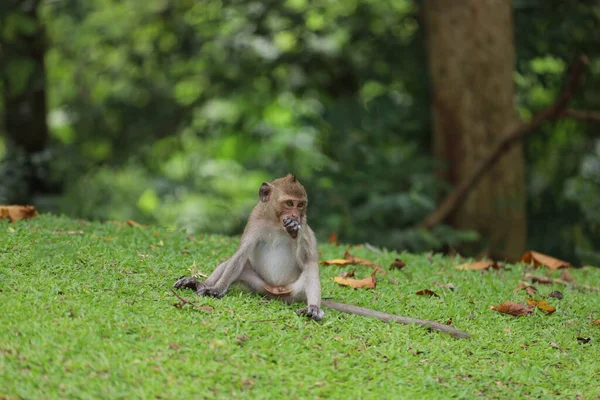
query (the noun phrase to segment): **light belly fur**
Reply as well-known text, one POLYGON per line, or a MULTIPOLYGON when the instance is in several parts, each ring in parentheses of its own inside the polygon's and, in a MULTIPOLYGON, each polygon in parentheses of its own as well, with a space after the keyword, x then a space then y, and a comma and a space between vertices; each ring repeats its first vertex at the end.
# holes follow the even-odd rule
POLYGON ((290 247, 292 247, 291 239, 286 235, 277 235, 268 240, 259 242, 250 257, 250 261, 255 272, 269 285, 276 286, 288 285, 296 281, 300 275, 300 270, 293 255, 295 253, 290 251, 290 247))

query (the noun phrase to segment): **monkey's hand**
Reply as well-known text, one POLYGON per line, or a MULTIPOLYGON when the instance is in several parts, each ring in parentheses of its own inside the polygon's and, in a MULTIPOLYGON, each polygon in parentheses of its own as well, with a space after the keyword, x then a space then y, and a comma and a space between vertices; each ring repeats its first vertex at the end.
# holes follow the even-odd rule
POLYGON ((324 315, 324 311, 319 307, 315 305, 310 305, 305 308, 304 308, 297 310, 297 315, 303 315, 303 314, 315 320, 320 321, 323 317, 324 315))
POLYGON ((301 227, 301 225, 299 221, 294 218, 290 216, 286 216, 283 220, 283 225, 287 232, 291 237, 295 239, 296 238, 301 227))
POLYGON ((174 288, 178 289, 183 288, 189 288, 195 290, 196 294, 202 296, 207 296, 219 298, 223 297, 225 293, 224 291, 220 291, 208 286, 203 282, 193 277, 183 277, 174 284, 174 288))

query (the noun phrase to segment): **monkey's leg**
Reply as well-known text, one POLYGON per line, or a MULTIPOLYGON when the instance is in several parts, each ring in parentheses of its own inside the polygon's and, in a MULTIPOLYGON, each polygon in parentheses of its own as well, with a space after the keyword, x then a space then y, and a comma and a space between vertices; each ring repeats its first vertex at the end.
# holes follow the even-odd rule
POLYGON ((213 286, 216 284, 223 274, 223 273, 227 268, 227 266, 230 260, 228 260, 218 265, 215 269, 210 275, 204 282, 206 286, 213 286))
POLYGON ((269 285, 256 273, 249 262, 247 262, 238 279, 240 281, 244 283, 251 292, 262 294, 265 295, 269 293, 265 289, 265 287, 269 285))

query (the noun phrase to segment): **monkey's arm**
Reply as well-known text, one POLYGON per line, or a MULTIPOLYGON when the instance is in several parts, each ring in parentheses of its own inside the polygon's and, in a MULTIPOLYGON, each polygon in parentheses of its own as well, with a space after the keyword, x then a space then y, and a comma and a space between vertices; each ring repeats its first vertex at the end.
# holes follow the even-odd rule
POLYGON ((447 333, 457 338, 468 338, 471 336, 466 332, 456 329, 452 326, 439 323, 433 321, 407 317, 385 313, 362 307, 336 302, 329 300, 323 300, 322 302, 323 306, 339 311, 358 315, 366 317, 371 317, 376 318, 384 322, 394 321, 405 325, 416 324, 424 326, 443 332, 447 333))
POLYGON ((192 277, 183 278, 177 281, 174 285, 175 288, 187 287, 195 290, 198 295, 205 295, 220 298, 226 293, 230 285, 238 279, 244 268, 249 261, 250 254, 257 242, 257 235, 250 231, 242 236, 239 247, 231 258, 218 266, 208 278, 204 282, 192 277))

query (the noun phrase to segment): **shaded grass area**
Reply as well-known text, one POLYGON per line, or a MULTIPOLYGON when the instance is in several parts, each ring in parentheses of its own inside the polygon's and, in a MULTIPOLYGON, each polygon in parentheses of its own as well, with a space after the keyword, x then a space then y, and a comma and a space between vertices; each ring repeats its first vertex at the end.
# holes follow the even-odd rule
MULTIPOLYGON (((190 291, 180 292, 185 298, 215 308, 209 312, 190 306, 174 307, 181 302, 170 292, 171 285, 195 263, 206 274, 234 251, 238 240, 219 236, 188 236, 184 233, 77 221, 46 215, 12 224, 0 220, 0 398, 228 398, 232 397, 285 398, 327 397, 372 398, 526 397, 591 398, 600 397, 598 350, 600 327, 589 324, 600 316, 600 293, 561 285, 536 285, 543 296, 556 289, 564 293, 564 300, 548 299, 558 310, 550 316, 538 310, 532 316, 516 318, 491 311, 489 307, 505 301, 525 301, 525 291, 513 292, 524 272, 533 272, 525 265, 514 265, 505 270, 487 272, 455 271, 458 260, 440 256, 371 252, 364 248, 352 249, 353 255, 373 260, 386 269, 399 256, 408 266, 378 277, 377 290, 355 290, 339 286, 329 278, 353 268, 360 278, 371 273, 366 267, 322 267, 323 297, 397 314, 446 322, 473 335, 471 339, 458 339, 419 327, 391 324, 329 310, 321 324, 295 315, 298 306, 269 301, 234 288, 222 299, 198 298, 190 291), (441 297, 416 296, 417 290, 432 289, 441 297), (454 283, 455 291, 438 288, 436 284, 454 283), (586 344, 576 340, 578 336, 592 339, 586 344)), ((577 283, 600 287, 600 269, 588 268, 571 271, 577 283)), ((322 259, 340 258, 346 248, 322 244, 322 259)))

